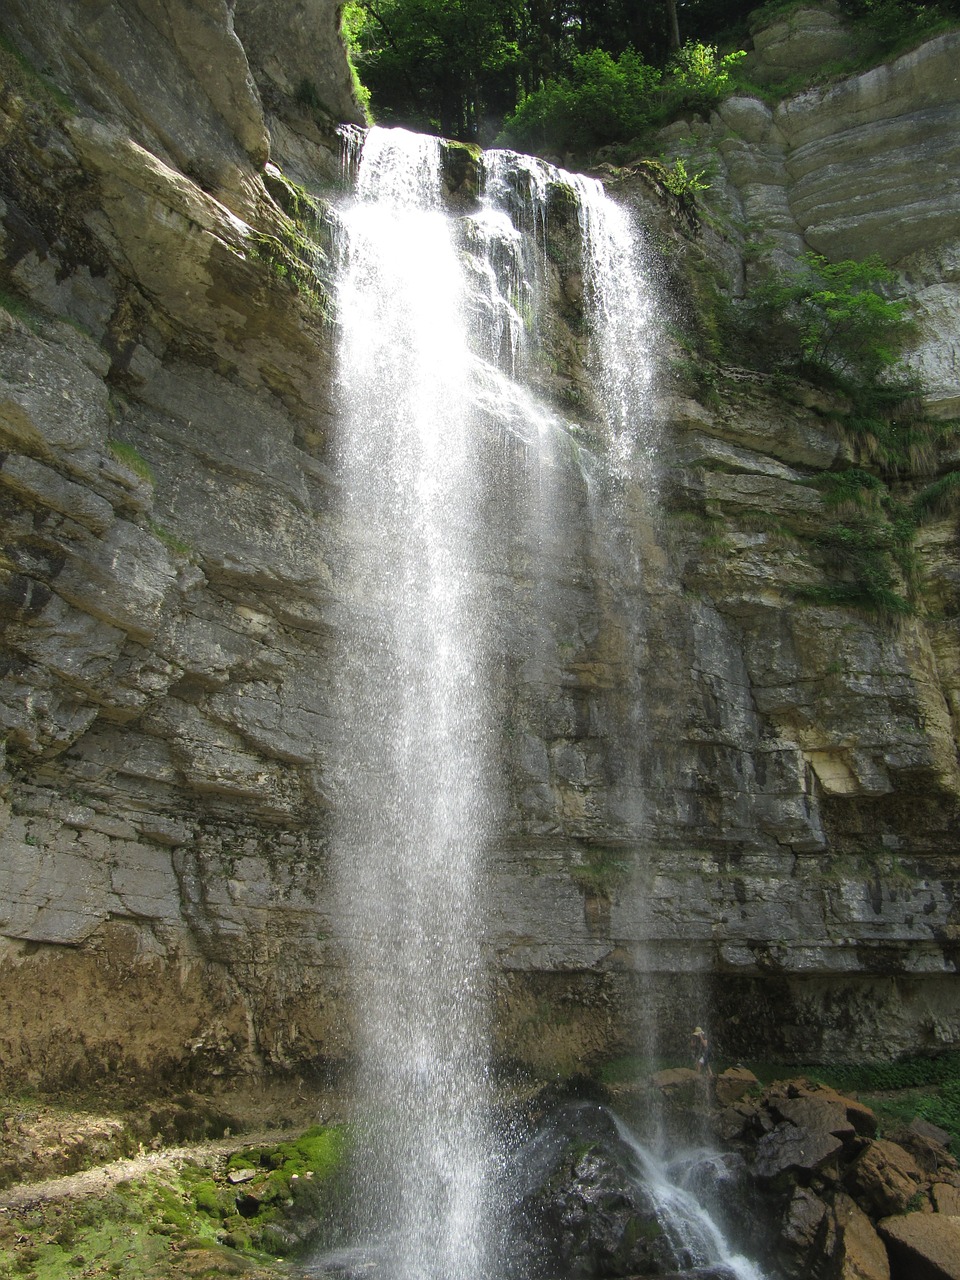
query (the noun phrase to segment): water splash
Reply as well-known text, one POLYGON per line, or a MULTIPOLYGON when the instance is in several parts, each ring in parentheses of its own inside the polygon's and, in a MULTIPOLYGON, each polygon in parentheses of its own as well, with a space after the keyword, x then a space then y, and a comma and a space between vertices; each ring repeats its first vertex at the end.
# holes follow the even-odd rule
MULTIPOLYGON (((704 1163, 712 1161, 716 1167, 715 1153, 707 1151, 675 1153, 669 1161, 660 1158, 649 1148, 643 1145, 632 1131, 619 1117, 613 1116, 618 1133, 632 1154, 638 1179, 656 1206, 659 1221, 676 1254, 687 1268, 724 1267, 741 1280, 764 1280, 764 1274, 752 1261, 732 1248, 720 1224, 688 1185, 691 1173, 702 1170, 704 1163)), ((716 1168, 715 1177, 723 1177, 723 1171, 716 1168)))

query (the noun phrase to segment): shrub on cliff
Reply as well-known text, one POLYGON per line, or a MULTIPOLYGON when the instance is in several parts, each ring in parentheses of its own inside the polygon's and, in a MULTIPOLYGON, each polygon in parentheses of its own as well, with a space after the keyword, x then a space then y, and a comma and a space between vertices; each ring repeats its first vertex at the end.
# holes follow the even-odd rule
POLYGON ((875 256, 860 262, 850 259, 832 263, 816 253, 805 253, 795 269, 772 276, 756 288, 753 299, 758 332, 775 332, 782 359, 814 374, 827 374, 865 388, 889 377, 913 331, 906 301, 887 297, 884 291, 894 284, 896 276, 875 256))

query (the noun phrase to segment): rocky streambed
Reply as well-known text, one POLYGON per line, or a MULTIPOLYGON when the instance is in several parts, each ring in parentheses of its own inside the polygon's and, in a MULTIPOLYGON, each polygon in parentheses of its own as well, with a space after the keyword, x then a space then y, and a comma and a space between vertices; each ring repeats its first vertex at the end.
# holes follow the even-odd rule
MULTIPOLYGON (((504 1274, 513 1277, 685 1277, 700 1280, 912 1280, 960 1275, 960 1168, 946 1146, 950 1135, 920 1120, 883 1128, 865 1103, 805 1076, 766 1084, 744 1068, 730 1068, 711 1081, 680 1068, 606 1091, 591 1083, 540 1088, 503 1106, 509 1250, 504 1274)), ((350 1135, 338 1120, 340 1101, 311 1094, 301 1086, 264 1095, 261 1119, 271 1130, 253 1132, 258 1100, 251 1094, 204 1098, 194 1095, 114 1114, 24 1102, 4 1107, 4 1189, 0 1191, 0 1274, 46 1280, 62 1277, 313 1276, 352 1274, 349 1254, 324 1252, 344 1242, 343 1190, 350 1135)))

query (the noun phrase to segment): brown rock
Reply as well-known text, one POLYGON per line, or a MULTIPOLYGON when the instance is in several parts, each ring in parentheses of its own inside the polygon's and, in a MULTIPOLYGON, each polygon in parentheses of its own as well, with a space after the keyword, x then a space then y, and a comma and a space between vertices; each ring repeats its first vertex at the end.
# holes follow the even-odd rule
POLYGON ((876 1134, 877 1122, 873 1111, 857 1100, 846 1096, 831 1087, 801 1078, 776 1087, 769 1093, 770 1105, 775 1109, 782 1112, 784 1100, 794 1100, 813 1099, 822 1104, 832 1103, 836 1108, 842 1108, 848 1122, 858 1134, 872 1137, 876 1134))
POLYGON ((737 1101, 753 1088, 759 1084, 758 1078, 748 1069, 741 1067, 731 1067, 719 1074, 716 1080, 716 1096, 719 1106, 727 1106, 737 1101))
POLYGON ((869 1143, 853 1165, 848 1177, 848 1187, 860 1204, 869 1212, 876 1216, 903 1213, 914 1196, 926 1187, 927 1181, 913 1157, 899 1145, 887 1140, 876 1140, 869 1143))
POLYGON ((916 1117, 910 1122, 909 1129, 912 1133, 936 1143, 943 1148, 948 1148, 951 1140, 951 1135, 945 1130, 920 1117, 916 1117))
POLYGON ((840 1192, 833 1209, 836 1226, 836 1243, 833 1264, 839 1268, 830 1272, 840 1280, 890 1280, 891 1274, 887 1250, 869 1218, 849 1196, 840 1192))
POLYGON ((759 1125, 760 1131, 770 1127, 768 1119, 766 1125, 760 1124, 761 1111, 757 1105, 746 1100, 741 1100, 723 1108, 716 1122, 716 1130, 718 1137, 725 1141, 732 1141, 745 1136, 751 1131, 756 1132, 759 1125))
POLYGON ((689 1068, 670 1068, 655 1073, 651 1078, 651 1083, 665 1093, 671 1093, 683 1088, 687 1088, 698 1083, 701 1079, 696 1072, 689 1068))
POLYGON ((822 1229, 827 1212, 827 1205, 809 1188, 797 1187, 790 1201, 781 1230, 781 1243, 788 1260, 793 1263, 797 1275, 809 1274, 812 1260, 822 1249, 822 1229))
POLYGON ((888 1248, 894 1280, 960 1280, 960 1217, 937 1214, 910 1213, 886 1218, 878 1224, 878 1229, 888 1248))
POLYGON ((788 1099, 778 1102, 775 1109, 779 1116, 801 1128, 816 1132, 821 1132, 843 1138, 853 1136, 856 1130, 848 1118, 844 1099, 837 1097, 820 1097, 812 1095, 793 1099, 788 1099))
MULTIPOLYGON (((936 1180, 955 1182, 957 1174, 957 1162, 939 1139, 920 1128, 915 1127, 916 1121, 907 1128, 901 1128, 888 1134, 889 1138, 907 1151, 914 1159, 922 1170, 936 1180)), ((934 1133, 941 1132, 934 1126, 928 1126, 934 1133)))
POLYGON ((934 1208, 937 1213, 960 1217, 960 1188, 948 1183, 940 1182, 933 1182, 931 1189, 931 1195, 934 1208))

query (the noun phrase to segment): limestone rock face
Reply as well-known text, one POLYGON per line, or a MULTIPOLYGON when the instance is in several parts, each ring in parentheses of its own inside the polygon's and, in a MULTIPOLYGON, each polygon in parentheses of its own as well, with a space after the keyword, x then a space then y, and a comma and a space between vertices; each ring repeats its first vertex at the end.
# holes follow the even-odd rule
POLYGON ((114 0, 78 5, 13 3, 6 6, 5 23, 16 41, 65 91, 96 112, 114 118, 140 143, 180 168, 211 189, 233 190, 241 186, 245 171, 266 161, 269 146, 260 101, 244 52, 234 32, 231 9, 225 0, 157 0, 114 0))
MULTIPOLYGON (((828 86, 808 89, 771 108, 753 98, 732 98, 721 104, 708 124, 691 127, 720 159, 720 173, 712 197, 725 201, 728 212, 754 226, 783 262, 809 248, 832 259, 861 259, 875 253, 902 272, 905 290, 916 303, 923 338, 913 359, 927 387, 931 408, 945 417, 955 417, 960 400, 956 386, 960 305, 956 261, 960 239, 960 204, 957 175, 960 170, 960 33, 952 32, 932 40, 888 63, 828 86)), ((754 36, 751 73, 772 80, 849 52, 851 38, 828 8, 800 9, 754 36)), ((667 130, 667 140, 690 136, 691 126, 686 121, 667 130)))
MULTIPOLYGON (((0 623, 3 627, 0 960, 8 1009, 0 1037, 0 1064, 8 1084, 79 1082, 107 1072, 191 1080, 228 1071, 298 1071, 342 1063, 352 1040, 329 862, 335 661, 343 603, 338 575, 348 535, 330 465, 336 437, 329 236, 316 216, 308 249, 280 170, 264 166, 268 148, 324 208, 340 163, 328 121, 296 92, 311 75, 326 112, 354 119, 333 5, 114 0, 76 6, 5 4, 0 25, 32 62, 76 100, 70 111, 6 53, 0 103, 0 623)), ((517 518, 507 553, 484 548, 501 641, 495 676, 504 818, 489 857, 489 940, 499 1056, 541 1071, 581 1068, 633 1047, 654 1022, 679 1062, 700 1009, 711 1008, 722 1053, 842 1057, 957 1044, 957 866, 960 571, 949 521, 930 526, 920 549, 932 611, 895 624, 815 596, 832 578, 816 538, 826 516, 816 478, 852 455, 816 391, 729 369, 708 397, 663 376, 660 409, 642 428, 659 435, 658 503, 631 489, 611 511, 597 511, 578 444, 596 426, 583 345, 582 290, 566 247, 544 260, 553 360, 536 369, 538 391, 583 419, 554 480, 552 526, 535 534, 517 518), (535 617, 529 584, 540 574, 546 608, 535 617)), ((814 1133, 818 1171, 870 1127, 828 1099, 791 1100, 767 1118, 785 1153, 814 1133)), ((771 173, 785 173, 784 122, 744 99, 727 109, 745 173, 762 147, 771 173)), ((490 428, 491 517, 525 481, 521 461, 490 428)), ((921 79, 896 70, 898 109, 909 115, 921 79)), ((825 1214, 809 1203, 796 1209, 801 1236, 825 1214)), ((801 235, 788 202, 775 206, 786 237, 801 235)), ((922 288, 948 288, 932 267, 922 288)), ((731 1125, 751 1123, 743 1097, 731 1125)), ((463 178, 453 208, 473 199, 463 178)))

